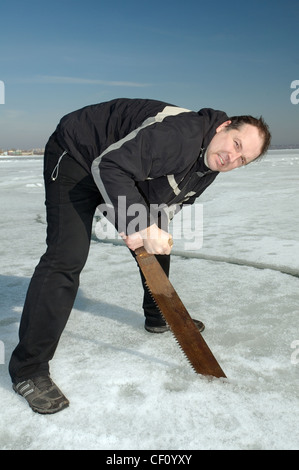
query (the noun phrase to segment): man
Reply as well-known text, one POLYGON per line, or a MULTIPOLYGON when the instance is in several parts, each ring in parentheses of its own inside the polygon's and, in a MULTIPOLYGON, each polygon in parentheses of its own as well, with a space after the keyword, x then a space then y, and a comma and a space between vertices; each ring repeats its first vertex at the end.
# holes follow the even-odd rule
MULTIPOLYGON (((93 218, 96 209, 99 205, 105 214, 114 224, 133 254, 135 249, 143 245, 149 253, 156 254, 161 265, 168 276, 171 247, 171 236, 168 232, 167 223, 170 209, 176 212, 186 204, 191 204, 214 180, 218 174, 248 164, 267 151, 270 141, 270 134, 265 121, 247 116, 229 118, 224 112, 206 108, 195 112, 158 101, 141 99, 117 99, 112 101, 86 107, 63 117, 47 144, 45 151, 44 175, 46 195, 47 221, 47 249, 36 268, 30 283, 25 302, 19 331, 20 341, 12 355, 9 368, 14 390, 25 398, 33 410, 40 413, 54 413, 68 406, 68 400, 49 377, 49 362, 52 358, 74 303, 79 283, 79 277, 88 256, 93 218), (136 208, 144 215, 135 224, 136 208)), ((168 329, 145 287, 143 306, 145 317, 145 328, 150 332, 164 332, 168 329)), ((202 331, 203 324, 196 320, 198 328, 202 331)))

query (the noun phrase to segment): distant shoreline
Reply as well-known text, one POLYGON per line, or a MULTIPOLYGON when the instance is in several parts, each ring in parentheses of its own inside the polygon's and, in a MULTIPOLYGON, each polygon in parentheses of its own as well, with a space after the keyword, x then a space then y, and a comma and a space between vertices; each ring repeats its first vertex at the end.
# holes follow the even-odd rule
MULTIPOLYGON (((37 153, 37 151, 31 150, 16 151, 8 150, 2 150, 2 153, 0 153, 0 157, 5 157, 9 158, 14 157, 27 157, 34 158, 39 157, 44 155, 44 149, 39 149, 41 153, 37 153)), ((273 145, 269 147, 269 150, 298 150, 299 148, 299 144, 295 144, 297 145, 273 145)))
POLYGON ((295 149, 299 149, 299 144, 295 144, 297 145, 274 145, 269 147, 269 150, 284 150, 295 149))

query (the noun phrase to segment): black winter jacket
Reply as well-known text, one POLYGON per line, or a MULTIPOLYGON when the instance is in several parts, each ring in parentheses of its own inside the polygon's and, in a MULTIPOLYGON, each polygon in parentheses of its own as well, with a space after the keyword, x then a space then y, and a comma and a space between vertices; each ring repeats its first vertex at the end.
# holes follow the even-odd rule
POLYGON ((213 182, 219 172, 210 171, 204 164, 203 153, 215 134, 216 128, 229 118, 224 112, 206 108, 196 112, 155 100, 139 99, 117 99, 109 102, 88 106, 64 116, 56 129, 58 139, 63 148, 91 173, 107 206, 113 209, 108 216, 120 232, 132 233, 152 224, 161 211, 156 211, 156 205, 163 206, 163 213, 175 212, 187 203, 192 204, 199 195, 213 182), (136 217, 136 213, 142 209, 144 217, 136 217), (138 221, 138 227, 133 221, 138 221))

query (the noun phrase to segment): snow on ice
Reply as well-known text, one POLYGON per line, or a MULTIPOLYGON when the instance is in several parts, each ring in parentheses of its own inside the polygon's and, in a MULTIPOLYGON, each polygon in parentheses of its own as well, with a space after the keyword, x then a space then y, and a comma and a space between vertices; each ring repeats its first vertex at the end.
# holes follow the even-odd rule
POLYGON ((299 449, 299 443, 299 380, 299 318, 298 314, 299 258, 298 216, 299 150, 271 150, 261 161, 218 177, 216 181, 199 200, 203 209, 203 231, 202 246, 186 251, 186 240, 175 240, 170 279, 191 315, 207 324, 204 337, 226 374, 228 379, 211 379, 195 374, 170 333, 152 336, 143 329, 142 291, 138 270, 132 257, 123 245, 100 242, 94 231, 89 258, 81 277, 79 293, 71 316, 51 365, 52 377, 72 403, 69 408, 55 415, 44 416, 33 413, 23 399, 13 392, 7 370, 10 355, 17 342, 18 328, 26 290, 34 268, 45 247, 45 217, 41 158, 0 157, 1 251, 0 374, 1 411, 0 449, 106 449, 148 449, 245 449, 299 449))

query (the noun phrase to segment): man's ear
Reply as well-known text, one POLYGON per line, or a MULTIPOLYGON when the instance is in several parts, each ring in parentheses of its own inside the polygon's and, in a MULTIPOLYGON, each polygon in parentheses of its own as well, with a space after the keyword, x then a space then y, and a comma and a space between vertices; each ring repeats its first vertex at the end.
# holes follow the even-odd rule
POLYGON ((225 129, 225 127, 227 127, 231 122, 232 121, 228 120, 226 121, 217 127, 219 128, 216 129, 216 133, 217 133, 225 129))

